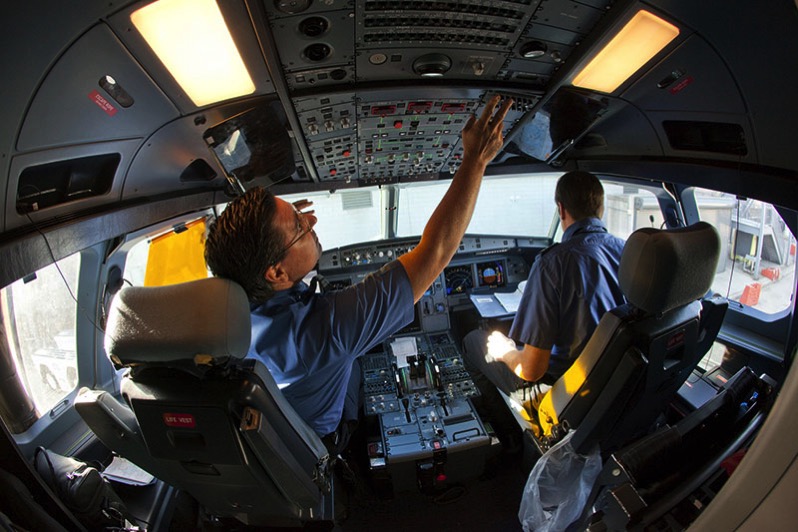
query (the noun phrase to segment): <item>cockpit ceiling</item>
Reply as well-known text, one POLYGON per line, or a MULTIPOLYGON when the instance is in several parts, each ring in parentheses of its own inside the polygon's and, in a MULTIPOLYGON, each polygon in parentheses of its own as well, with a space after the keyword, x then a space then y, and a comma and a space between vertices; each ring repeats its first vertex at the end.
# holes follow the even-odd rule
POLYGON ((366 184, 433 179, 453 174, 461 163, 460 129, 481 104, 500 85, 517 85, 516 104, 505 119, 506 134, 536 103, 571 52, 610 8, 612 1, 587 2, 522 0, 501 2, 473 1, 412 1, 387 1, 329 2, 263 2, 263 14, 273 37, 266 55, 278 58, 281 79, 296 111, 297 129, 302 132, 311 166, 303 168, 302 161, 297 161, 298 179, 366 184), (326 88, 340 88, 336 94, 320 98, 313 96, 326 88), (367 90, 388 85, 402 90, 367 90))
POLYGON ((328 0, 242 0, 217 3, 256 88, 250 96, 197 108, 131 24, 131 14, 148 2, 108 5, 106 16, 96 17, 100 4, 92 4, 94 16, 81 27, 75 16, 65 19, 74 36, 56 55, 37 59, 45 71, 36 76, 25 66, 11 82, 12 97, 27 88, 30 100, 24 111, 5 110, 4 135, 16 131, 8 171, 5 228, 25 223, 20 215, 32 207, 19 201, 38 192, 19 188, 26 169, 62 160, 117 154, 119 162, 113 174, 63 196, 86 206, 195 188, 222 187, 231 169, 216 149, 222 140, 209 134, 233 118, 240 121, 254 108, 268 106, 270 127, 286 132, 274 135, 279 149, 256 154, 260 166, 243 172, 245 181, 324 188, 332 188, 447 178, 457 170, 463 155, 458 136, 466 120, 494 93, 515 98, 504 125, 508 143, 491 170, 504 164, 628 158, 665 158, 725 162, 794 171, 798 164, 794 132, 784 121, 798 113, 798 103, 764 95, 767 86, 798 86, 792 58, 798 56, 798 46, 789 17, 796 8, 787 1, 745 23, 760 35, 778 26, 782 42, 756 38, 759 59, 720 26, 710 14, 721 9, 729 21, 746 17, 745 3, 607 0, 426 1, 328 0), (676 39, 611 94, 572 91, 574 76, 633 14, 642 9, 652 12, 680 29, 676 39), (570 124, 567 134, 549 146, 536 145, 540 117, 555 123, 556 96, 570 90, 590 112, 561 122, 570 124), (124 96, 118 99, 101 83, 110 75, 124 96))
POLYGON ((288 109, 286 119, 297 140, 294 182, 375 184, 432 179, 455 173, 463 156, 458 135, 468 118, 490 94, 503 85, 502 93, 513 93, 516 103, 505 122, 505 134, 533 107, 572 52, 612 6, 613 1, 575 2, 566 0, 474 1, 391 1, 324 2, 276 0, 253 5, 254 26, 269 67, 271 82, 288 109))

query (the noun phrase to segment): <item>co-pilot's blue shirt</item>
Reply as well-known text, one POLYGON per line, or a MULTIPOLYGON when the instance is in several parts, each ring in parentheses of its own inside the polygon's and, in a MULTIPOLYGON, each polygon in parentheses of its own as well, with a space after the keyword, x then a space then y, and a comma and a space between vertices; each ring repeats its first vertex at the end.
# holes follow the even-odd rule
POLYGON ((509 334, 516 341, 542 349, 551 349, 551 358, 547 373, 556 379, 563 374, 582 351, 604 313, 625 302, 618 280, 618 271, 624 241, 608 233, 603 223, 598 218, 588 218, 574 223, 564 232, 561 243, 548 248, 539 254, 532 266, 520 304, 509 334))
POLYGON ((346 391, 354 360, 412 321, 414 309, 412 288, 403 266, 397 261, 393 261, 361 282, 341 290, 322 295, 311 292, 305 283, 299 283, 290 289, 277 292, 267 302, 252 307, 252 340, 248 356, 263 360, 289 402, 302 418, 322 437, 336 430, 341 419, 346 391))

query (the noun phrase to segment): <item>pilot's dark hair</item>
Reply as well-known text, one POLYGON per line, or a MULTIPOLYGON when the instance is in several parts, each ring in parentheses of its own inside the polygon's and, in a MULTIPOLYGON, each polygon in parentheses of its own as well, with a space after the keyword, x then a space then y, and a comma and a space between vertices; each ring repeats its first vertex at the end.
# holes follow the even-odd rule
POLYGON ((274 194, 261 187, 248 190, 245 194, 231 201, 220 216, 210 226, 207 233, 205 249, 205 262, 216 276, 229 279, 241 285, 247 294, 250 302, 261 302, 272 296, 274 290, 264 277, 267 267, 279 261, 285 253, 283 249, 283 234, 275 224, 276 204, 274 194))
POLYGON ((582 171, 572 171, 564 174, 558 180, 555 191, 555 201, 561 204, 576 221, 591 217, 601 218, 604 210, 604 191, 601 183, 595 175, 582 171))

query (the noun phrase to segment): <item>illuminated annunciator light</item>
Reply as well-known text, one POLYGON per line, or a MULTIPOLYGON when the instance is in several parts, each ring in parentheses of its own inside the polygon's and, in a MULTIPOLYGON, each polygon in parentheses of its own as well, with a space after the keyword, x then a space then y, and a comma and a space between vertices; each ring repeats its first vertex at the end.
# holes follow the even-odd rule
POLYGON ((588 89, 610 94, 679 35, 679 29, 675 26, 647 11, 641 9, 625 25, 574 78, 573 85, 588 89))
POLYGON ((215 0, 159 0, 132 13, 131 21, 157 56, 197 107, 253 93, 255 86, 236 46, 215 0))

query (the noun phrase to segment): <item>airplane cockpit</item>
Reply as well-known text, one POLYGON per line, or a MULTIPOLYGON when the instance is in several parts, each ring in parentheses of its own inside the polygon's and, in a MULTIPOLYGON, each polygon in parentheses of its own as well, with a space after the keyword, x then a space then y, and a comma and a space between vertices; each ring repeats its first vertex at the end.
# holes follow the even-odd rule
POLYGON ((592 460, 593 476, 567 523, 575 530, 787 529, 796 516, 788 497, 794 492, 797 377, 792 366, 798 342, 795 263, 798 228, 797 102, 798 4, 785 0, 768 3, 595 0, 425 1, 323 0, 88 0, 78 8, 51 1, 3 7, 0 156, 5 198, 0 214, 0 395, 2 518, 26 530, 126 530, 534 530, 529 503, 545 506, 531 476, 566 443, 592 460), (346 453, 336 457, 294 409, 266 365, 250 357, 250 303, 237 284, 212 276, 204 257, 208 230, 234 199, 257 187, 314 214, 321 257, 303 281, 316 294, 332 294, 356 285, 419 246, 428 222, 464 163, 463 128, 495 98, 512 102, 501 124, 502 147, 485 169, 473 213, 454 255, 413 306, 412 320, 358 357, 360 413, 346 453), (586 348, 564 375, 542 387, 538 382, 499 396, 520 446, 509 450, 465 360, 464 338, 473 331, 510 333, 535 262, 563 242, 564 227, 555 197, 558 179, 570 171, 590 172, 603 186, 602 224, 625 244, 619 275, 625 303, 606 312, 586 348), (110 502, 91 517, 70 500, 66 482, 78 478, 70 458, 96 470, 110 502))

